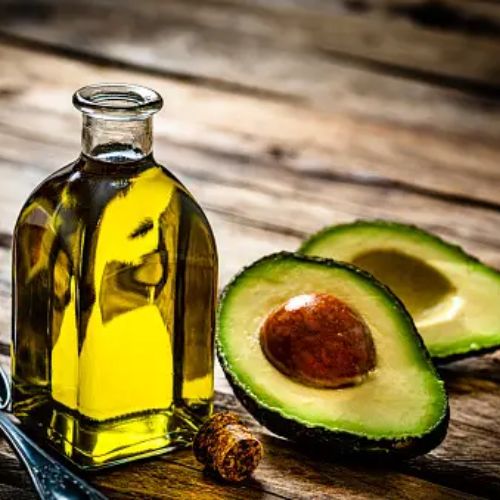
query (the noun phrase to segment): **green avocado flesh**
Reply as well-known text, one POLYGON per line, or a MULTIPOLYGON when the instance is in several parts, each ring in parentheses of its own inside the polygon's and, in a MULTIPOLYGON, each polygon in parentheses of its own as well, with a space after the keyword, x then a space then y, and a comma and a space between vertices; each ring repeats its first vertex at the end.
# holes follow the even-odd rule
POLYGON ((291 253, 280 253, 263 258, 244 270, 225 288, 219 305, 217 325, 217 349, 221 364, 238 397, 252 414, 275 433, 309 444, 316 443, 333 446, 332 453, 373 452, 380 454, 413 455, 424 453, 439 443, 445 435, 448 417, 448 409, 446 393, 409 315, 399 300, 383 285, 364 272, 352 266, 327 259, 310 258, 291 253), (260 328, 270 313, 293 297, 316 293, 331 294, 355 311, 370 329, 376 352, 376 367, 359 385, 330 389, 312 387, 294 381, 273 366, 262 351, 259 339, 260 328))
POLYGON ((360 221, 355 223, 330 227, 313 236, 302 245, 300 253, 332 258, 351 263, 368 271, 385 284, 401 299, 410 313, 431 355, 436 358, 459 357, 471 353, 500 346, 500 309, 497 304, 500 297, 500 273, 476 260, 458 247, 448 243, 435 236, 413 226, 383 221, 360 221))

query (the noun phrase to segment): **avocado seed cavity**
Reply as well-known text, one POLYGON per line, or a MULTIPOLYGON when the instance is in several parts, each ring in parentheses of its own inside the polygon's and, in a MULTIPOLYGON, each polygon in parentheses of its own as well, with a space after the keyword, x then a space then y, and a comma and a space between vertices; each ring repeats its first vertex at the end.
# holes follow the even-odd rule
POLYGON ((321 388, 333 388, 362 382, 368 373, 375 368, 376 355, 372 336, 367 325, 349 306, 332 295, 323 293, 314 293, 295 296, 273 311, 266 320, 260 330, 260 342, 263 352, 272 365, 285 375, 296 381, 306 385, 321 388))

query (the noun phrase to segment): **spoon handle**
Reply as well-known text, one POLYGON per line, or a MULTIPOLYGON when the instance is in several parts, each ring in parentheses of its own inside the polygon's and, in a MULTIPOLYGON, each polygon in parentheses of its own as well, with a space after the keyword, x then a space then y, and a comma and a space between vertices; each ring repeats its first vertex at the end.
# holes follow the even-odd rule
POLYGON ((106 497, 51 457, 35 443, 14 424, 5 413, 0 412, 0 428, 26 467, 38 495, 42 500, 58 500, 62 499, 73 500, 89 499, 94 500, 105 500, 106 497))

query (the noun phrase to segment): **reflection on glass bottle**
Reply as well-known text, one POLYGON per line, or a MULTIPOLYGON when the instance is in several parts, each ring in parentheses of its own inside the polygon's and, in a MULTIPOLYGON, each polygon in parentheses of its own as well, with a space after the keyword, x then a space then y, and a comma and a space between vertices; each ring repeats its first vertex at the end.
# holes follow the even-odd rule
POLYGON ((210 414, 213 395, 213 338, 217 259, 213 236, 205 216, 190 194, 167 170, 156 163, 151 154, 151 113, 161 108, 161 100, 155 92, 138 86, 89 86, 76 93, 75 102, 84 112, 83 153, 79 159, 44 181, 29 198, 20 215, 16 226, 14 251, 13 380, 14 411, 23 423, 45 438, 62 453, 82 467, 97 467, 188 445, 197 426, 210 414))

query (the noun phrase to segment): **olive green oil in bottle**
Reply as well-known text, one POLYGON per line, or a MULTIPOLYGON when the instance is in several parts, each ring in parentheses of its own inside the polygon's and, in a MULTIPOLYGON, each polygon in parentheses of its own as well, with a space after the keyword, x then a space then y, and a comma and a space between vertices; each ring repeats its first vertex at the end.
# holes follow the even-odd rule
POLYGON ((81 468, 101 467, 179 448, 190 443, 195 430, 211 414, 213 394, 213 336, 217 278, 217 255, 212 231, 202 210, 184 186, 152 157, 152 115, 162 107, 161 97, 152 90, 139 86, 102 84, 86 87, 75 93, 74 103, 83 113, 82 153, 79 159, 47 178, 31 195, 20 213, 15 230, 13 264, 13 411, 23 425, 81 468))

